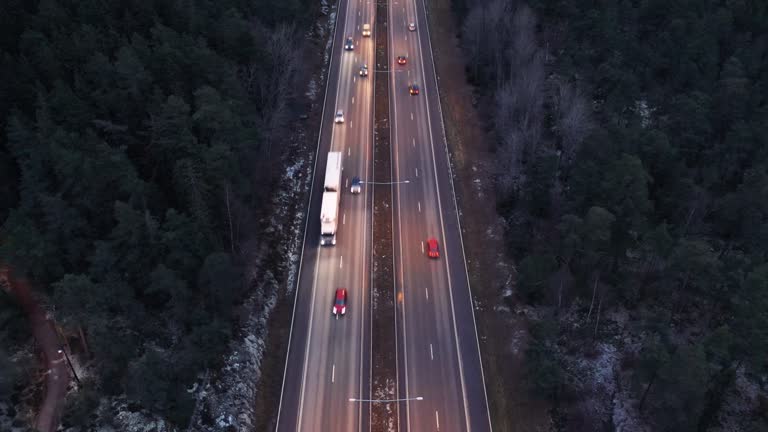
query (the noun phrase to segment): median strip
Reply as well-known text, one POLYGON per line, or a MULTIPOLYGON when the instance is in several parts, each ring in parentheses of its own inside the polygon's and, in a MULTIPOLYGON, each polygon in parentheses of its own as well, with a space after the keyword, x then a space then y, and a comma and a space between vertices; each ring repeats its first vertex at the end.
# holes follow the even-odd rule
MULTIPOLYGON (((392 197, 392 175, 389 106, 389 80, 384 74, 374 81, 374 173, 373 232, 372 323, 371 366, 372 370, 371 397, 377 403, 371 403, 371 432, 384 432, 397 431, 397 383, 395 313, 393 244, 392 197)), ((376 47, 375 58, 376 70, 388 72, 387 0, 381 0, 376 3, 376 47)))

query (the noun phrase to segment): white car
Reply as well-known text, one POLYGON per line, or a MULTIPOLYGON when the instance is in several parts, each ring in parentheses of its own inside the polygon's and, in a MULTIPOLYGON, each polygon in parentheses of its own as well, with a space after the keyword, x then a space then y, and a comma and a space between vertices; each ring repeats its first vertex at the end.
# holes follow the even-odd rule
POLYGON ((343 112, 342 110, 338 110, 335 115, 334 122, 335 123, 344 123, 344 117, 343 112))
POLYGON ((416 30, 416 26, 415 22, 410 22, 408 25, 408 30, 410 31, 414 31, 416 30))

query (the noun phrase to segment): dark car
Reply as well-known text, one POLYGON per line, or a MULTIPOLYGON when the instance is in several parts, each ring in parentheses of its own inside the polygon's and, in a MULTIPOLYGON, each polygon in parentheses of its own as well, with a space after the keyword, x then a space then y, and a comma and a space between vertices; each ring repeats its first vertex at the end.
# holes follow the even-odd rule
POLYGON ((359 75, 363 77, 367 77, 368 75, 368 69, 367 65, 364 64, 360 66, 359 75))
POLYGON ((347 290, 344 288, 337 288, 335 295, 335 301, 333 306, 332 313, 338 318, 341 314, 341 316, 345 315, 346 311, 347 297, 347 290))
POLYGON ((412 84, 410 85, 409 86, 409 93, 412 95, 418 95, 420 90, 419 91, 419 86, 416 84, 412 84))
POLYGON ((404 56, 400 55, 402 56, 397 56, 397 63, 400 65, 405 65, 407 62, 407 60, 406 56, 404 56))
POLYGON ((437 240, 434 238, 429 238, 427 241, 427 254, 429 258, 439 258, 439 249, 437 240))
POLYGON ((352 37, 347 37, 344 47, 345 50, 350 50, 350 51, 354 49, 354 43, 352 37))

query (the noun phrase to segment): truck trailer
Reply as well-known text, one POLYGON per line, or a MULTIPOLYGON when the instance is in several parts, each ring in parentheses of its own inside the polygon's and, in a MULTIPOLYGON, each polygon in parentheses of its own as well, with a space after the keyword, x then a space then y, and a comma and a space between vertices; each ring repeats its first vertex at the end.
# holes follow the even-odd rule
POLYGON ((329 152, 327 160, 326 172, 324 182, 324 188, 321 207, 321 233, 320 246, 336 245, 336 235, 338 227, 338 218, 341 190, 342 168, 342 152, 329 152))

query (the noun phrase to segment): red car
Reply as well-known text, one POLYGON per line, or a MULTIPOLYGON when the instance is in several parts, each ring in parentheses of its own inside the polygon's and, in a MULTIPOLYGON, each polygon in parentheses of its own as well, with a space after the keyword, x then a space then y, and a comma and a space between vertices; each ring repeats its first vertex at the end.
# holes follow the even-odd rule
POLYGON ((335 295, 335 301, 333 306, 332 313, 334 315, 338 318, 339 315, 345 315, 346 310, 347 298, 347 290, 344 288, 337 288, 335 295))
POLYGON ((412 95, 419 95, 419 86, 416 84, 412 84, 410 85, 409 86, 409 93, 412 95))
POLYGON ((404 65, 407 63, 407 59, 406 56, 398 56, 397 59, 397 63, 400 65, 404 65))
POLYGON ((427 254, 429 258, 439 258, 439 252, 438 243, 436 239, 434 238, 429 238, 427 241, 427 254))

